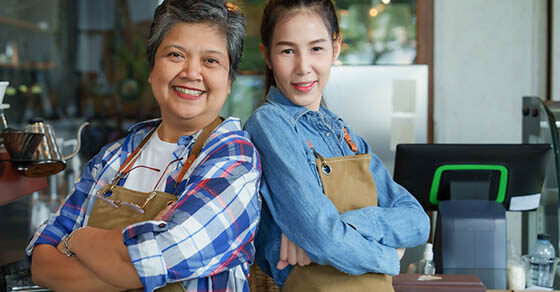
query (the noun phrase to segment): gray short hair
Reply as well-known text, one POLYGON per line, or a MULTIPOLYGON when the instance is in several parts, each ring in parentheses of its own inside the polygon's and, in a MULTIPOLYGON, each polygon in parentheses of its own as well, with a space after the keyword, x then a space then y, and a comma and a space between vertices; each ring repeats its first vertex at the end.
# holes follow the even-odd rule
POLYGON ((152 71, 155 60, 155 54, 157 49, 172 26, 178 23, 201 23, 214 26, 225 35, 226 39, 230 64, 229 71, 229 77, 232 82, 235 78, 235 74, 242 57, 243 45, 243 40, 245 33, 245 18, 239 8, 231 3, 227 3, 223 0, 166 0, 156 8, 153 21, 150 28, 147 38, 147 46, 146 51, 148 62, 149 70, 152 71))

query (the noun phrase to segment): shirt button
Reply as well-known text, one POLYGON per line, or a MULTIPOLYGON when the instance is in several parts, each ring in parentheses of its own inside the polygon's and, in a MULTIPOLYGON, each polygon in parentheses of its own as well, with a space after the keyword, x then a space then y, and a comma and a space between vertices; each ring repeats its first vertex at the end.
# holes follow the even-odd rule
POLYGON ((326 135, 328 137, 332 134, 330 132, 326 132, 325 136, 326 135))

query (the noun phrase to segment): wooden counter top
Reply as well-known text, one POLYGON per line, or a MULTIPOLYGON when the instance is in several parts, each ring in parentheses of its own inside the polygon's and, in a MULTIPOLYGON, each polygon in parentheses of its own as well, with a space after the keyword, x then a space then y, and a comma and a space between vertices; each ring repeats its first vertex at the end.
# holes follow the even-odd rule
POLYGON ((11 161, 9 161, 9 155, 3 148, 0 152, 0 205, 8 203, 21 197, 32 193, 32 192, 40 190, 48 186, 46 177, 32 178, 21 176, 12 165, 11 161))

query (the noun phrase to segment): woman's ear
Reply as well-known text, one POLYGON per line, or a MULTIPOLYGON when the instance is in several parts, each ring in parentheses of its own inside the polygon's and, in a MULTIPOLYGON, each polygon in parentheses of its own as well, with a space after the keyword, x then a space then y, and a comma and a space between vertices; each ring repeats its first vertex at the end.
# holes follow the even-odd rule
POLYGON ((342 45, 342 36, 339 34, 337 38, 334 40, 333 41, 333 63, 337 60, 340 54, 342 45))
POLYGON ((265 61, 267 67, 271 70, 272 70, 272 67, 270 62, 269 55, 267 48, 261 43, 259 44, 259 48, 262 54, 265 61))

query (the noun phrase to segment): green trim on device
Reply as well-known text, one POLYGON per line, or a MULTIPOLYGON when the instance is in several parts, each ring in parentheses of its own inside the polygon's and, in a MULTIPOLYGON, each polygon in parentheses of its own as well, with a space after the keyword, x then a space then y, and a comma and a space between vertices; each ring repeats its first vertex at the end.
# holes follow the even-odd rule
POLYGON ((452 164, 448 165, 443 165, 438 167, 434 173, 429 199, 432 204, 437 205, 439 204, 439 200, 437 198, 437 193, 439 188, 440 182, 441 177, 444 171, 472 170, 484 170, 499 171, 500 173, 499 185, 497 197, 495 202, 501 203, 505 200, 505 196, 507 184, 508 176, 508 172, 507 168, 501 165, 494 165, 472 164, 452 164))

